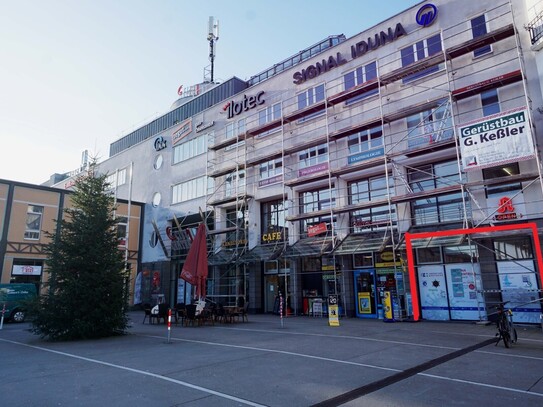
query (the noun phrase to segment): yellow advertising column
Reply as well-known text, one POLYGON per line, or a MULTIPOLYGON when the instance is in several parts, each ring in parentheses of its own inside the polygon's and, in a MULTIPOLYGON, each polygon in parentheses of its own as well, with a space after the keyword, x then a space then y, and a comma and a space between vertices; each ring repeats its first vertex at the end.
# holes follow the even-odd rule
POLYGON ((328 308, 329 322, 329 326, 339 326, 339 318, 338 301, 338 297, 335 295, 329 295, 328 300, 328 308))

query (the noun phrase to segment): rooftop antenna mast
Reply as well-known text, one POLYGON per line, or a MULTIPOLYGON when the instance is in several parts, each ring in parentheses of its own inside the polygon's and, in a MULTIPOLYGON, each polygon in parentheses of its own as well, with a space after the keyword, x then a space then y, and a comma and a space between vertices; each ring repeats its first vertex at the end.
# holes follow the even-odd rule
POLYGON ((209 59, 211 63, 210 68, 205 71, 204 77, 204 81, 208 81, 212 83, 214 82, 214 70, 215 48, 215 43, 219 38, 219 21, 215 20, 213 16, 210 15, 208 25, 208 33, 207 38, 210 44, 209 59), (206 74, 208 72, 211 74, 209 79, 206 74))

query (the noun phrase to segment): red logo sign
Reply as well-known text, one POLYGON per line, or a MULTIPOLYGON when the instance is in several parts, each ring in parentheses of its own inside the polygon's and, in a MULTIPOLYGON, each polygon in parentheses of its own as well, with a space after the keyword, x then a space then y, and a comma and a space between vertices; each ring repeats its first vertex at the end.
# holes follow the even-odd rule
POLYGON ((313 237, 325 232, 327 232, 327 224, 323 222, 323 223, 318 224, 313 226, 309 226, 307 231, 308 237, 313 237))

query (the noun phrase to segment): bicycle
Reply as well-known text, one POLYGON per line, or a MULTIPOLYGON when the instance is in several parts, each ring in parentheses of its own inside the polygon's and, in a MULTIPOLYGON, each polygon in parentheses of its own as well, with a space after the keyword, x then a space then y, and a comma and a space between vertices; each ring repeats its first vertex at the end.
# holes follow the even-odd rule
POLYGON ((513 313, 511 309, 505 309, 505 305, 510 301, 506 301, 496 306, 498 317, 497 321, 497 325, 498 333, 496 333, 497 339, 495 346, 497 346, 502 339, 506 348, 510 348, 512 344, 517 342, 518 338, 517 336, 517 332, 512 319, 513 313))

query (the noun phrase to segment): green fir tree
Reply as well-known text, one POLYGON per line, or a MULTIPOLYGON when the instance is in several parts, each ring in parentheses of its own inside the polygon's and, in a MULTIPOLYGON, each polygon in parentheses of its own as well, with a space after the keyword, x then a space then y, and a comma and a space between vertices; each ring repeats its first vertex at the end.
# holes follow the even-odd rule
POLYGON ((45 294, 41 295, 39 301, 34 309, 33 332, 48 340, 70 340, 106 337, 124 333, 127 327, 127 274, 122 253, 118 248, 113 197, 106 192, 109 186, 105 176, 93 176, 94 164, 91 164, 89 174, 79 178, 74 188, 75 192, 69 196, 73 206, 64 210, 64 219, 57 222, 58 234, 47 233, 52 242, 46 246, 48 271, 50 276, 45 294))

